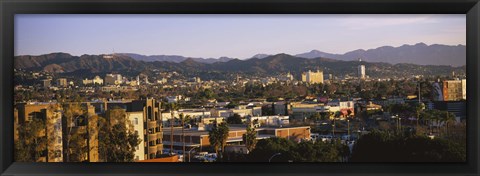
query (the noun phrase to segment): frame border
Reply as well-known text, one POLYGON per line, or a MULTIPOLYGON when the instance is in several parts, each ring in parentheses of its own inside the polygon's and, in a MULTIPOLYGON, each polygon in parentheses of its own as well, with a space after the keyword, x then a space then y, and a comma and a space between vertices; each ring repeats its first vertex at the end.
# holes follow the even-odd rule
POLYGON ((478 161, 480 151, 479 144, 480 125, 478 110, 480 96, 478 95, 480 67, 479 59, 480 27, 480 5, 479 0, 333 0, 247 0, 243 1, 237 0, 144 0, 137 1, 129 0, 46 0, 42 1, 28 0, 2 0, 0 4, 1 47, 0 51, 2 59, 0 59, 1 74, 0 79, 0 110, 2 117, 0 121, 0 174, 5 175, 116 175, 145 175, 164 174, 187 175, 314 175, 322 174, 335 175, 370 175, 377 174, 403 175, 407 174, 436 175, 440 174, 455 175, 478 175, 480 166, 478 161), (244 13, 253 14, 329 14, 340 13, 357 14, 428 14, 433 13, 456 14, 466 14, 467 26, 467 73, 469 81, 466 86, 469 91, 467 99, 467 112, 468 116, 467 129, 469 142, 467 146, 467 164, 449 163, 306 163, 278 163, 272 164, 262 163, 151 163, 13 163, 13 119, 8 117, 13 117, 13 81, 14 15, 19 13, 32 14, 117 14, 121 13, 130 14, 182 13, 187 14, 240 14, 244 13))

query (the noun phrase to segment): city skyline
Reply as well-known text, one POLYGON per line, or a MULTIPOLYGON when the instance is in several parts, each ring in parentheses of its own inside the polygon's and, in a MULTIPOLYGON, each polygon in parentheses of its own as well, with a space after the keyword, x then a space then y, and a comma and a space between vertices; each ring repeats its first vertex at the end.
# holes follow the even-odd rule
POLYGON ((279 53, 298 54, 314 50, 335 54, 339 54, 358 49, 371 49, 387 45, 396 47, 406 44, 414 44, 422 42, 428 44, 465 45, 466 35, 466 27, 465 15, 310 15, 34 15, 23 14, 15 16, 15 55, 37 55, 58 52, 65 52, 75 55, 90 54, 127 53, 135 53, 147 55, 180 55, 188 57, 217 58, 224 56, 245 59, 257 54, 275 54, 279 53))

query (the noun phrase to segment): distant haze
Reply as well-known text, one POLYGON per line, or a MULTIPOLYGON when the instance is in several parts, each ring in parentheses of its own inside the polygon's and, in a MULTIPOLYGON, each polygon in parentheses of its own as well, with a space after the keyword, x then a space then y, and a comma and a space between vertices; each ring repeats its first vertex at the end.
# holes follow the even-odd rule
MULTIPOLYGON (((366 52, 361 52, 346 53, 360 49, 373 49, 384 46, 401 47, 405 44, 414 45, 422 42, 427 45, 438 44, 455 46, 466 44, 466 19, 464 14, 428 15, 320 15, 91 15, 17 14, 15 18, 15 55, 38 55, 56 52, 64 52, 74 55, 115 53, 135 53, 145 55, 175 55, 196 58, 217 58, 224 57, 243 59, 248 59, 254 56, 263 57, 279 53, 285 53, 293 55, 316 50, 335 56, 342 55, 373 57, 382 58, 381 54, 374 56, 366 52)), ((390 54, 389 48, 380 48, 390 54)), ((395 53, 403 57, 404 53, 395 53)))

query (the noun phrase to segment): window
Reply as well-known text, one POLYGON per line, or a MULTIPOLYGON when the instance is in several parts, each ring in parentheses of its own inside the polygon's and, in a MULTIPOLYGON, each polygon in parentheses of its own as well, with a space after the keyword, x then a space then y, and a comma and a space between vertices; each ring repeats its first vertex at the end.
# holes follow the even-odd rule
POLYGON ((138 125, 138 118, 135 118, 134 120, 134 124, 137 125, 138 125))

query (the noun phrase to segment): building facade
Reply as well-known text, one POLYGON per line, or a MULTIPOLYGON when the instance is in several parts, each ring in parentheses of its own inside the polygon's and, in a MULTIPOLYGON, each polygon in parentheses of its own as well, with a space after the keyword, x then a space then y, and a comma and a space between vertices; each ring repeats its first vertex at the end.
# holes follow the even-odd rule
POLYGON ((443 97, 443 101, 455 101, 466 100, 466 79, 461 79, 463 80, 447 80, 443 81, 443 87, 442 91, 443 97))
POLYGON ((313 84, 318 83, 322 83, 324 82, 323 71, 317 70, 316 72, 312 72, 310 69, 308 72, 304 72, 302 75, 302 81, 308 83, 313 84))

